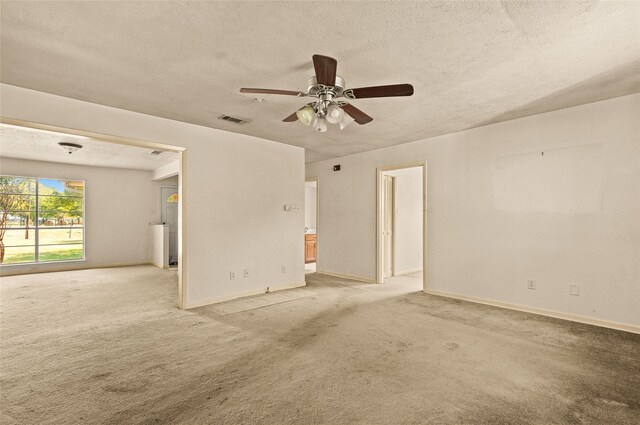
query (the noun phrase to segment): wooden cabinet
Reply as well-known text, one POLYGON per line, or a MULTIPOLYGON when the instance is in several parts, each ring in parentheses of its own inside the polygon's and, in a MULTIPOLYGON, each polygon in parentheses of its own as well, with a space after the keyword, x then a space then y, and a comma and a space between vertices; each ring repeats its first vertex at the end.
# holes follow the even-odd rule
POLYGON ((312 263, 316 261, 316 234, 305 234, 305 263, 312 263))

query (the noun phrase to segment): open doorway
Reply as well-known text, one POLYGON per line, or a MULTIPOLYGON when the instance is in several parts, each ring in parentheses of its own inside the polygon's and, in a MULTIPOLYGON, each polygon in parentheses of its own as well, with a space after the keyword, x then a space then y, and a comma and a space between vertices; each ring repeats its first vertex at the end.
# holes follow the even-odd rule
POLYGON ((378 168, 377 205, 378 218, 377 229, 377 283, 391 282, 398 277, 402 277, 406 279, 415 279, 416 286, 422 290, 426 290, 426 164, 422 162, 412 163, 378 168))
POLYGON ((396 176, 389 172, 383 174, 383 229, 382 229, 384 260, 384 271, 383 276, 385 279, 395 275, 395 264, 396 256, 395 249, 396 211, 396 176))
POLYGON ((167 249, 168 257, 167 261, 170 268, 177 268, 178 264, 178 241, 177 237, 178 231, 178 222, 179 208, 178 210, 179 196, 178 177, 174 176, 159 181, 160 185, 160 203, 161 221, 162 225, 167 227, 168 237, 168 245, 167 249))
POLYGON ((318 223, 318 182, 317 178, 305 180, 305 240, 304 247, 305 269, 305 274, 313 273, 317 271, 316 263, 317 265, 318 223))
POLYGON ((6 275, 139 265, 153 263, 152 253, 153 233, 150 226, 161 218, 158 206, 159 183, 155 182, 172 175, 172 188, 176 193, 176 204, 173 217, 174 227, 174 256, 177 260, 178 308, 184 308, 186 282, 184 270, 185 259, 185 194, 184 171, 186 151, 180 147, 0 117, 3 146, 2 158, 3 164, 2 181, 8 183, 0 191, 4 198, 26 200, 18 205, 7 203, 0 209, 7 218, 0 227, 0 236, 20 230, 28 225, 31 231, 17 243, 0 237, 0 245, 6 245, 9 251, 5 262, 0 261, 1 273, 6 275), (23 255, 28 249, 33 255, 23 255))

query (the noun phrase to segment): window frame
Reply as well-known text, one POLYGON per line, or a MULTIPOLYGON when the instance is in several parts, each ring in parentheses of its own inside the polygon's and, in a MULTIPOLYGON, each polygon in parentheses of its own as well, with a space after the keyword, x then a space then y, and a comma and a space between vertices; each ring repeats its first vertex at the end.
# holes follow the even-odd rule
MULTIPOLYGON (((9 267, 30 266, 42 264, 51 264, 75 262, 83 262, 87 261, 86 227, 86 180, 73 178, 58 178, 26 176, 7 174, 0 174, 1 177, 9 177, 23 179, 31 179, 35 180, 35 193, 20 194, 18 195, 32 196, 35 200, 34 204, 35 224, 32 228, 35 236, 34 241, 34 261, 14 263, 0 263, 0 268, 9 267), (83 184, 81 196, 68 196, 82 199, 82 258, 78 258, 62 260, 39 260, 40 248, 39 239, 40 237, 39 232, 40 228, 39 217, 40 210, 39 206, 40 202, 39 187, 39 180, 79 181, 83 184)), ((7 227, 6 230, 26 230, 25 226, 7 227)), ((58 246, 66 244, 45 244, 42 246, 58 246)), ((43 197, 54 196, 61 196, 59 195, 42 195, 43 197)), ((72 224, 71 228, 80 228, 72 224)), ((15 211, 18 212, 29 212, 27 211, 15 211)), ((46 212, 51 210, 42 210, 46 212)), ((71 245, 80 245, 76 243, 71 245)), ((7 194, 12 195, 12 193, 7 194)))

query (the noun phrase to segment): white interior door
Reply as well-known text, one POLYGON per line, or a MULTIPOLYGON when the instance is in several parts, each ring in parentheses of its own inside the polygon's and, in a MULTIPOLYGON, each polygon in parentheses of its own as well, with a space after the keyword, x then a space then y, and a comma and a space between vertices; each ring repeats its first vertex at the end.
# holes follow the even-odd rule
POLYGON ((169 264, 177 264, 178 258, 177 242, 178 214, 178 187, 161 187, 161 222, 169 227, 169 264))
POLYGON ((394 188, 394 177, 392 176, 384 175, 383 206, 383 235, 384 271, 384 279, 393 275, 393 230, 394 188))

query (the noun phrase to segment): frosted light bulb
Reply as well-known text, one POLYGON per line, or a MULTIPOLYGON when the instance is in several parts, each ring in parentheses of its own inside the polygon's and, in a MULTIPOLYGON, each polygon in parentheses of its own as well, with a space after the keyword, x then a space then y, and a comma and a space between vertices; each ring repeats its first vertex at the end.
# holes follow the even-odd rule
POLYGON ((339 123, 342 119, 344 115, 344 112, 340 106, 333 104, 328 107, 327 112, 326 120, 330 123, 335 124, 339 123))
POLYGON ((351 116, 347 114, 343 114, 343 116, 339 123, 341 131, 343 129, 352 123, 354 120, 351 116))
POLYGON ((316 117, 313 123, 313 125, 314 129, 318 132, 326 132, 327 130, 326 120, 325 119, 320 117, 316 117))
POLYGON ((295 112, 298 118, 304 125, 309 126, 312 122, 315 117, 315 112, 313 108, 309 105, 307 105, 295 112))

